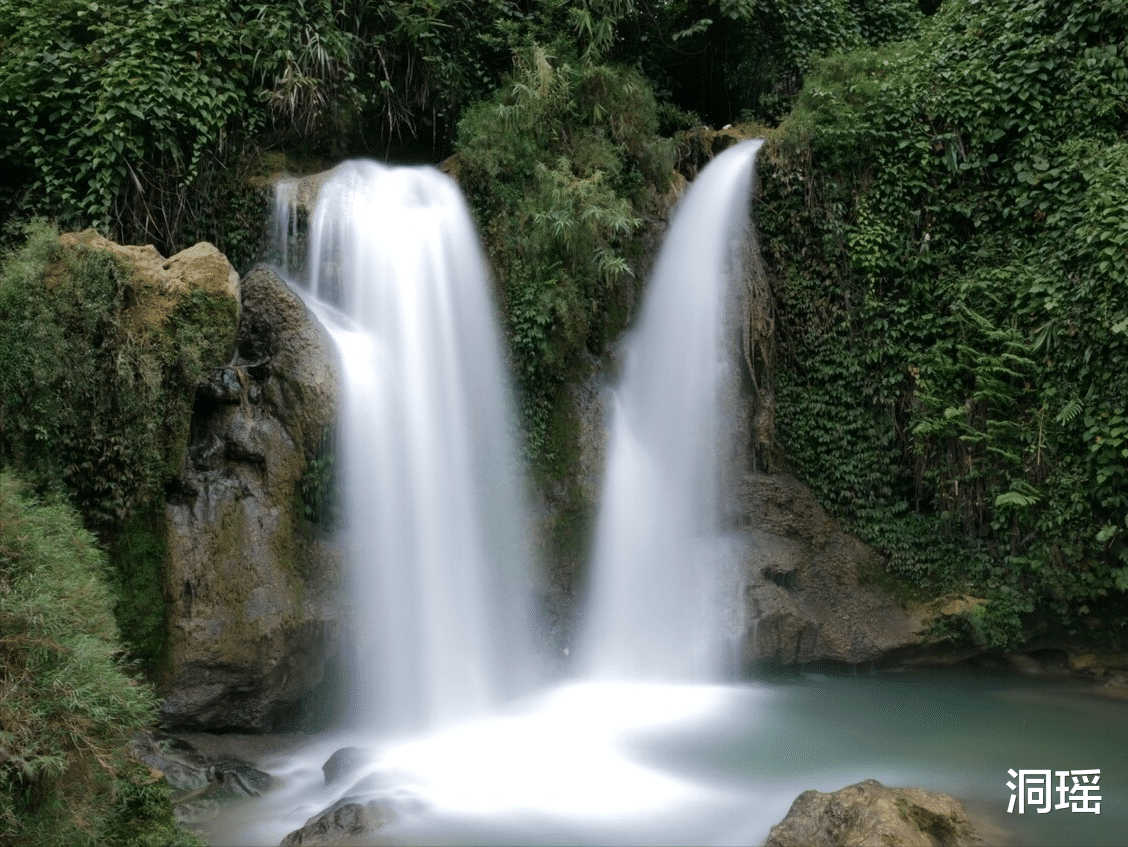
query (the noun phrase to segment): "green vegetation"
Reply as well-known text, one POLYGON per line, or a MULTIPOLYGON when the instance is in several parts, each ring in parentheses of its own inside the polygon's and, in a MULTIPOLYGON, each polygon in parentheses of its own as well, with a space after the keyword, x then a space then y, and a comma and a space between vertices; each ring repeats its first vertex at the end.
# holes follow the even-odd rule
POLYGON ((605 324, 631 297, 635 283, 627 255, 631 238, 673 177, 674 146, 656 137, 657 119, 655 100, 645 80, 632 70, 561 57, 535 44, 517 56, 512 80, 491 99, 470 109, 458 127, 459 178, 472 202, 499 283, 507 331, 525 404, 530 454, 553 461, 546 448, 548 422, 561 385, 585 347, 599 353, 605 336, 621 328, 605 324))
POLYGON ((0 357, 6 365, 0 372, 0 465, 15 467, 41 491, 66 492, 92 529, 108 544, 118 573, 120 623, 136 654, 150 666, 159 659, 159 641, 163 634, 163 602, 159 602, 163 554, 160 525, 153 520, 154 503, 163 502, 164 485, 177 477, 187 441, 196 384, 205 371, 227 361, 235 334, 235 302, 196 290, 181 299, 165 320, 157 321, 141 317, 138 288, 128 269, 107 251, 83 247, 63 247, 52 228, 37 223, 27 229, 25 246, 9 256, 0 270, 0 357))
POLYGON ((106 560, 72 508, 60 502, 38 502, 7 471, 0 473, 0 845, 181 845, 187 847, 201 843, 178 829, 173 819, 167 785, 130 757, 128 746, 132 734, 155 719, 155 702, 152 692, 124 670, 118 657, 118 637, 106 575, 106 560))
POLYGON ((793 112, 765 152, 761 228, 776 286, 783 361, 779 378, 780 430, 792 461, 821 497, 888 556, 893 572, 932 591, 958 587, 989 598, 968 629, 981 642, 1003 647, 1034 635, 1022 626, 1028 612, 1068 633, 1123 637, 1128 583, 1128 338, 1128 142, 1128 6, 1120 2, 1075 3, 946 1, 915 40, 893 47, 842 54, 817 62, 793 112))
POLYGON ((301 502, 299 511, 300 517, 327 530, 332 530, 339 525, 340 518, 339 487, 336 446, 332 431, 327 425, 321 432, 316 450, 307 456, 298 491, 301 502))
MULTIPOLYGON (((958 589, 990 600, 957 627, 996 647, 1030 637, 1033 619, 1068 633, 1121 637, 1128 589, 1128 216, 1123 199, 1128 188, 1128 7, 1123 0, 895 0, 489 0, 219 2, 215 0, 0 0, 0 216, 46 215, 68 229, 92 224, 124 241, 152 241, 166 254, 207 237, 245 268, 257 250, 265 199, 249 180, 279 161, 329 162, 346 154, 435 160, 451 152, 495 271, 531 458, 549 483, 566 482, 577 451, 567 383, 622 330, 637 295, 642 233, 673 185, 679 153, 674 131, 744 119, 777 126, 761 158, 761 237, 775 298, 777 433, 793 466, 825 503, 886 555, 889 573, 927 596, 958 589)), ((150 518, 183 453, 196 381, 224 357, 235 317, 229 304, 195 294, 157 328, 130 319, 136 295, 122 266, 103 252, 61 248, 49 228, 7 226, 6 241, 22 244, 0 271, 0 462, 16 469, 38 492, 66 491, 111 555, 120 622, 134 656, 151 668, 160 663, 161 542, 150 518)), ((307 460, 300 509, 307 521, 332 525, 333 449, 326 440, 307 460)), ((562 550, 587 522, 579 493, 560 486, 562 550)))

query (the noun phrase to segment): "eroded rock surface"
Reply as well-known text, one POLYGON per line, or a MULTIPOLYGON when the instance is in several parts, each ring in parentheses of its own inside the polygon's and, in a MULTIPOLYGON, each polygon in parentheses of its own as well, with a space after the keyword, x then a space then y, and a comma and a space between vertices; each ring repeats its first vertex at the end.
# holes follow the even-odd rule
POLYGON ((271 271, 258 267, 242 281, 242 312, 235 356, 229 366, 213 371, 197 394, 190 443, 179 486, 169 494, 167 510, 168 562, 165 593, 170 599, 167 662, 162 681, 162 720, 170 725, 219 730, 269 731, 291 723, 297 706, 322 679, 328 660, 337 648, 341 604, 336 596, 341 558, 331 534, 306 521, 302 501, 302 477, 333 425, 339 392, 339 364, 330 338, 297 296, 271 271))
POLYGON ((922 604, 901 604, 867 580, 867 573, 881 569, 879 555, 857 538, 842 531, 804 484, 785 474, 750 474, 745 478, 741 499, 746 511, 748 544, 745 595, 747 628, 744 635, 742 651, 745 664, 801 665, 819 662, 846 664, 881 663, 923 651, 928 642, 927 625, 935 613, 922 604))
POLYGON ((812 790, 804 792, 794 801, 786 817, 771 829, 764 847, 932 847, 963 847, 980 844, 982 840, 961 804, 949 795, 917 788, 888 788, 872 778, 831 793, 825 793, 812 790))
POLYGON ((301 828, 287 835, 281 842, 282 847, 320 847, 324 845, 341 845, 369 843, 360 839, 370 836, 391 821, 391 814, 376 802, 346 797, 310 820, 301 828))
POLYGON ((163 776, 171 787, 174 812, 181 825, 195 826, 214 820, 223 808, 240 798, 261 796, 276 787, 276 779, 250 763, 226 751, 220 755, 210 754, 200 749, 190 741, 161 733, 143 732, 134 739, 132 745, 135 756, 151 768, 154 777, 163 776))

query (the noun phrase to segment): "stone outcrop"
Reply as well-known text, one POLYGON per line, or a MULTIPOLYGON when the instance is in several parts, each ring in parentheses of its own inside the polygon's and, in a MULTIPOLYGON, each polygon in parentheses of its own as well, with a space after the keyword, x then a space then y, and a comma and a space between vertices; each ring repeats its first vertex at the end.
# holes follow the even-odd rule
POLYGON ((795 800, 786 817, 771 829, 764 847, 912 847, 959 847, 981 844, 982 840, 961 804, 949 795, 917 788, 888 788, 872 778, 831 793, 805 791, 795 800))
POLYGON ((745 477, 740 499, 747 524, 746 583, 744 589, 746 630, 743 637, 742 654, 745 665, 801 665, 821 662, 848 665, 883 662, 925 650, 927 625, 934 613, 922 605, 901 604, 866 578, 882 567, 877 553, 853 536, 843 532, 802 483, 786 474, 750 474, 745 477))
POLYGON ((179 823, 186 826, 196 826, 214 820, 223 808, 242 798, 261 796, 277 787, 276 779, 247 761, 226 751, 218 755, 202 750, 189 740, 160 733, 143 732, 132 741, 132 750, 137 759, 149 766, 154 779, 163 777, 171 787, 174 812, 179 823))
POLYGON ((339 366, 331 340, 298 297, 270 271, 258 267, 242 281, 242 311, 236 351, 230 364, 213 372, 197 392, 190 443, 179 483, 167 496, 168 560, 165 591, 170 603, 167 655, 161 684, 163 721, 169 725, 213 729, 273 730, 292 723, 297 705, 318 685, 338 642, 340 606, 336 596, 340 563, 333 537, 304 519, 302 501, 302 478, 333 425, 339 390, 339 366))
POLYGON ((165 259, 153 245, 138 246, 118 245, 90 229, 81 232, 60 234, 60 243, 68 247, 82 246, 107 251, 130 266, 134 273, 131 301, 126 310, 125 319, 128 324, 155 328, 161 326, 186 294, 195 289, 201 289, 207 294, 230 298, 238 304, 240 297, 240 282, 238 274, 221 252, 209 242, 201 242, 165 259))
POLYGON ((346 797, 336 803, 325 811, 312 818, 302 827, 287 835, 281 842, 282 847, 319 847, 331 845, 365 844, 371 843, 368 839, 391 820, 390 813, 374 801, 367 801, 346 797))

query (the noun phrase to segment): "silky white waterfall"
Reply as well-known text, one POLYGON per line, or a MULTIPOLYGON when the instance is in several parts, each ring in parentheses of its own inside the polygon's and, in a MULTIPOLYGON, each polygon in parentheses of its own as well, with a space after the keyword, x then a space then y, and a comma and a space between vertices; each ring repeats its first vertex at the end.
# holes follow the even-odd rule
MULTIPOLYGON (((352 724, 382 732, 435 727, 487 712, 526 681, 529 667, 523 592, 527 590, 526 519, 516 455, 514 422, 489 274, 465 202, 453 181, 433 168, 393 168, 366 160, 341 164, 321 186, 309 224, 308 258, 302 284, 309 303, 338 344, 344 374, 338 460, 343 491, 353 642, 352 724)), ((281 207, 275 217, 284 244, 293 228, 293 212, 281 207)), ((283 184, 278 197, 292 200, 293 191, 283 184)))
POLYGON ((584 673, 610 679, 712 680, 721 675, 732 648, 725 638, 736 588, 724 578, 726 545, 720 529, 728 465, 738 453, 733 444, 731 399, 739 395, 739 344, 732 333, 732 313, 739 298, 755 159, 761 141, 748 141, 725 151, 702 171, 676 209, 644 298, 638 324, 626 342, 624 371, 614 399, 584 636, 577 659, 584 673))

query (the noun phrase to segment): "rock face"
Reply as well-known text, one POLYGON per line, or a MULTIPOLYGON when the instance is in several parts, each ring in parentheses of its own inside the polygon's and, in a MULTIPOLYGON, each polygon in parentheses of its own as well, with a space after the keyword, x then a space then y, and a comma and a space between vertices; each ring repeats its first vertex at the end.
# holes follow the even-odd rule
POLYGON ((59 241, 65 246, 80 245, 109 252, 132 267, 134 271, 133 302, 126 312, 126 321, 157 328, 172 313, 185 294, 194 289, 202 289, 206 294, 228 297, 238 301, 240 296, 240 283, 238 274, 221 252, 209 242, 200 242, 166 260, 153 245, 137 246, 120 245, 106 239, 93 229, 77 233, 62 233, 59 241))
POLYGON ((804 792, 796 799, 786 817, 771 829, 765 847, 905 847, 961 847, 983 843, 961 804, 950 796, 918 788, 889 788, 875 780, 870 779, 829 794, 812 790, 804 792))
POLYGON ((878 663, 921 652, 928 638, 923 633, 934 613, 920 605, 904 606, 864 579, 868 570, 881 566, 877 554, 858 539, 842 531, 802 483, 786 474, 750 474, 745 477, 741 498, 747 524, 748 551, 746 557, 745 613, 746 627, 741 651, 745 665, 799 665, 820 662, 843 664, 878 663))
POLYGON ((323 845, 339 845, 372 843, 366 839, 390 821, 390 814, 374 801, 363 802, 356 799, 346 797, 310 820, 301 828, 287 835, 281 842, 282 847, 319 847, 323 845))
POLYGON ((167 497, 168 561, 165 592, 170 602, 167 659, 160 687, 165 698, 161 718, 168 725, 212 729, 273 730, 292 722, 297 704, 320 682, 338 641, 340 605, 335 596, 341 558, 331 535, 305 520, 302 502, 302 479, 333 426, 339 390, 338 364, 331 340, 294 293, 270 271, 258 267, 242 281, 242 312, 235 356, 228 366, 213 372, 197 393, 190 443, 179 485, 167 497))

